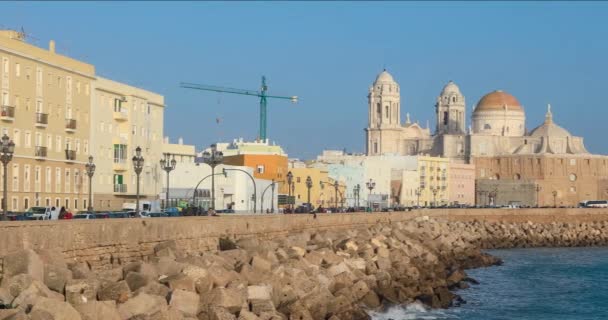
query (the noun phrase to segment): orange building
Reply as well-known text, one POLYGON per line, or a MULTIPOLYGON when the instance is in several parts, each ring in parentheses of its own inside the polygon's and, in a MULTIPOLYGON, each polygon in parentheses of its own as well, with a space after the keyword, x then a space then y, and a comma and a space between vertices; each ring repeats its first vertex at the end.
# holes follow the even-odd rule
POLYGON ((279 183, 278 194, 288 194, 286 178, 288 170, 288 156, 280 146, 270 144, 268 140, 264 141, 245 142, 241 139, 235 140, 231 143, 217 143, 215 148, 223 153, 224 159, 223 163, 228 165, 245 166, 252 168, 254 171, 254 177, 260 179, 273 180, 279 183))

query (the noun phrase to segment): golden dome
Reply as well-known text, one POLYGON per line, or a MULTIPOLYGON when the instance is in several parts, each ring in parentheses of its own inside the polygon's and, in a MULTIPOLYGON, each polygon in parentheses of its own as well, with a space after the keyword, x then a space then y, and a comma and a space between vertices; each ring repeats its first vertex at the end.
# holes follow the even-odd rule
POLYGON ((505 110, 512 111, 519 111, 523 112, 523 108, 519 102, 515 97, 508 93, 501 90, 496 90, 484 96, 480 99, 474 112, 483 111, 501 111, 505 110))

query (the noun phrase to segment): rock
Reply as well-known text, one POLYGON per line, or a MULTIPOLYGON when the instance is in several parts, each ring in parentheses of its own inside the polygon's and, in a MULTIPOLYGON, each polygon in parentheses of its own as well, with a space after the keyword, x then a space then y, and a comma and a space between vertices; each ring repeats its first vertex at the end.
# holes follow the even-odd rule
POLYGON ((8 278, 20 274, 25 274, 30 275, 34 279, 43 282, 44 280, 44 265, 37 253, 30 249, 23 249, 4 256, 3 263, 3 278, 8 278))
POLYGON ((65 297, 67 302, 73 305, 83 304, 91 301, 95 301, 97 297, 97 293, 99 289, 100 285, 99 281, 95 279, 73 279, 66 282, 65 293, 65 297))
POLYGON ((20 274, 15 276, 11 277, 4 278, 2 282, 2 288, 6 290, 8 294, 14 298, 18 296, 22 291, 29 287, 34 280, 29 274, 20 274))
POLYGON ((160 257, 157 263, 156 264, 156 268, 158 271, 159 277, 161 276, 165 276, 167 277, 179 274, 183 269, 184 266, 180 263, 177 262, 173 259, 166 257, 160 257))
POLYGON ((102 281, 111 282, 117 282, 123 280, 123 269, 121 268, 112 268, 114 269, 104 270, 97 273, 97 277, 102 281))
POLYGON ((207 277, 209 276, 209 272, 204 268, 195 265, 187 264, 186 264, 181 272, 185 275, 189 277, 196 282, 198 279, 207 277))
POLYGON ((303 258, 306 253, 306 249, 299 247, 295 246, 291 246, 287 251, 287 254, 289 258, 294 259, 303 258))
POLYGON ((170 276, 159 281, 168 286, 172 290, 177 290, 179 289, 194 292, 196 291, 194 281, 189 277, 181 273, 176 275, 170 276))
POLYGON ((69 265, 69 268, 72 272, 72 278, 75 279, 86 279, 92 276, 94 276, 93 275, 89 267, 86 263, 74 263, 69 265))
POLYGON ((170 289, 168 287, 157 282, 149 282, 149 283, 142 287, 141 287, 135 291, 135 294, 138 295, 142 293, 159 296, 166 299, 170 293, 170 289))
POLYGON ((259 320, 260 318, 255 314, 249 311, 245 310, 241 310, 239 314, 238 320, 259 320))
POLYGON ((107 300, 112 300, 117 302, 122 303, 128 300, 130 296, 131 292, 128 285, 126 281, 123 280, 115 283, 107 283, 102 285, 98 292, 98 299, 102 301, 107 300))
POLYGON ((361 299, 367 295, 370 291, 370 290, 365 281, 361 280, 357 281, 352 287, 352 292, 353 298, 357 301, 361 299))
POLYGON ((80 315, 69 303, 43 297, 39 297, 35 302, 31 311, 29 315, 31 320, 63 320, 67 319, 74 320, 80 320, 82 319, 80 315))
POLYGON ((169 305, 174 308, 180 311, 183 315, 188 316, 194 317, 198 314, 199 308, 199 296, 194 292, 178 289, 172 291, 169 305))
POLYGON ((234 271, 230 271, 223 269, 218 269, 210 273, 210 276, 212 281, 216 287, 226 287, 228 283, 240 278, 240 275, 234 271))
POLYGON ((69 280, 72 278, 72 273, 67 267, 63 267, 56 265, 46 265, 44 272, 44 284, 50 289, 55 291, 59 293, 63 293, 67 282, 69 280))
POLYGON ((221 307, 215 307, 215 306, 209 308, 209 312, 208 319, 211 320, 237 320, 236 316, 226 309, 221 307))
POLYGON ((118 305, 118 311, 122 319, 155 319, 168 310, 167 302, 163 297, 141 293, 126 301, 125 303, 118 305))
POLYGON ((272 267, 272 264, 268 261, 258 256, 254 256, 251 262, 251 266, 256 270, 262 272, 270 272, 272 267))
POLYGON ((81 304, 74 306, 74 307, 81 316, 82 320, 121 320, 115 301, 90 301, 86 303, 81 304))
POLYGON ((27 316, 24 310, 16 309, 0 309, 0 320, 28 320, 30 319, 28 315, 27 316))
POLYGON ((138 272, 131 271, 126 275, 125 280, 129 287, 130 291, 135 291, 142 287, 146 286, 149 282, 150 278, 138 272))
POLYGON ((260 243, 257 237, 243 237, 245 238, 241 238, 236 241, 236 245, 240 248, 245 250, 249 252, 253 252, 260 248, 260 243))
POLYGON ((275 307, 272 298, 272 288, 269 286, 247 286, 247 301, 250 306, 250 310, 257 315, 259 315, 263 312, 270 312, 275 311, 275 307))
POLYGON ((56 301, 64 301, 64 296, 47 288, 43 283, 37 280, 33 280, 31 284, 25 289, 13 300, 11 304, 13 308, 30 305, 32 305, 41 298, 47 298, 56 301))
POLYGON ((164 241, 159 243, 155 245, 153 249, 155 254, 159 252, 160 251, 167 249, 171 249, 174 252, 178 251, 177 250, 177 248, 175 240, 167 240, 169 241, 164 241))
POLYGON ((237 248, 237 244, 234 243, 231 239, 227 238, 221 238, 219 239, 219 243, 218 245, 220 250, 223 251, 228 250, 232 250, 237 248))
POLYGON ((245 302, 245 294, 241 290, 230 288, 214 288, 209 294, 206 301, 208 302, 207 305, 215 306, 224 308, 232 313, 237 313, 245 302))

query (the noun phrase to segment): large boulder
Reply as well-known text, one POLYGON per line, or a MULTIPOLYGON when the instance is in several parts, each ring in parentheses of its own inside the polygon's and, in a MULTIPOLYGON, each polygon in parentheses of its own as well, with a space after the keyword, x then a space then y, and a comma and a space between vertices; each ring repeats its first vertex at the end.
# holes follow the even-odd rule
POLYGON ((275 311, 275 307, 272 298, 272 287, 268 286, 248 286, 247 291, 247 301, 250 307, 251 311, 257 315, 259 315, 263 312, 271 312, 275 311))
POLYGON ((160 282, 168 286, 172 290, 179 290, 177 289, 184 290, 194 292, 196 291, 194 281, 189 277, 181 273, 174 275, 162 279, 160 282))
POLYGON ((187 316, 194 317, 198 314, 199 308, 199 295, 194 292, 184 290, 180 289, 177 289, 172 291, 169 305, 174 308, 180 311, 183 315, 187 316))
POLYGON ((125 280, 129 287, 131 291, 135 291, 142 287, 146 286, 149 282, 153 282, 150 278, 138 272, 131 271, 126 275, 125 280))
POLYGON ((67 282, 69 280, 72 278, 72 273, 67 267, 63 267, 59 265, 52 264, 50 265, 46 265, 44 269, 44 282, 46 286, 50 289, 55 291, 59 293, 63 293, 67 282))
POLYGON ((121 320, 121 318, 116 305, 115 301, 90 301, 83 304, 76 305, 75 308, 81 316, 82 320, 121 320))
POLYGON ((34 279, 41 281, 44 281, 44 267, 43 262, 36 252, 30 249, 25 249, 6 255, 3 260, 3 278, 8 278, 20 274, 28 274, 34 279))
POLYGON ((75 279, 86 279, 94 276, 88 264, 82 262, 80 263, 72 263, 68 265, 68 266, 72 273, 72 278, 75 279))
POLYGON ((170 289, 166 286, 157 282, 149 282, 149 283, 142 287, 141 287, 135 291, 135 294, 139 294, 144 293, 146 294, 159 296, 165 298, 167 298, 170 292, 170 289))
POLYGON ((118 311, 122 319, 158 319, 154 317, 160 317, 163 313, 167 311, 167 301, 163 297, 141 293, 136 296, 123 303, 118 306, 118 311))
POLYGON ((82 318, 80 315, 69 303, 52 299, 41 297, 39 297, 35 302, 29 316, 31 320, 63 320, 67 319, 74 320, 81 320, 82 318))
POLYGON ((30 285, 26 288, 13 300, 11 304, 13 308, 21 307, 25 307, 29 305, 33 305, 40 298, 47 298, 56 301, 64 301, 64 296, 47 288, 43 283, 37 280, 33 280, 30 285))
POLYGON ((8 278, 3 279, 1 288, 3 288, 9 294, 14 298, 18 296, 22 291, 29 287, 34 280, 29 274, 21 274, 8 278))
POLYGON ((65 292, 65 297, 67 302, 73 305, 81 304, 96 300, 100 284, 98 280, 90 278, 91 279, 74 279, 70 280, 66 283, 65 292))
POLYGON ((118 282, 112 283, 106 283, 102 285, 98 292, 98 299, 102 301, 107 300, 112 300, 117 302, 122 303, 128 300, 130 296, 131 292, 128 285, 126 281, 123 280, 118 282))
POLYGON ((233 288, 214 288, 203 300, 203 305, 211 306, 215 306, 224 308, 232 313, 237 313, 245 302, 245 296, 244 291, 233 288))

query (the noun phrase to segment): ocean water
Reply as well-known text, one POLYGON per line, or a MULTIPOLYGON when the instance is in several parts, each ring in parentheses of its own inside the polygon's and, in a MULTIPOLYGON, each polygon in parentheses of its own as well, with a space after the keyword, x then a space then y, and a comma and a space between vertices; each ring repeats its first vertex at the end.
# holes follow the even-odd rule
POLYGON ((468 289, 456 291, 468 302, 462 306, 444 310, 430 310, 419 304, 391 308, 385 313, 372 315, 374 320, 455 319, 480 320, 492 319, 571 320, 608 319, 608 248, 542 248, 533 249, 492 250, 488 253, 501 257, 504 262, 503 266, 484 268, 466 271, 470 276, 479 281, 480 285, 472 285, 468 289))

